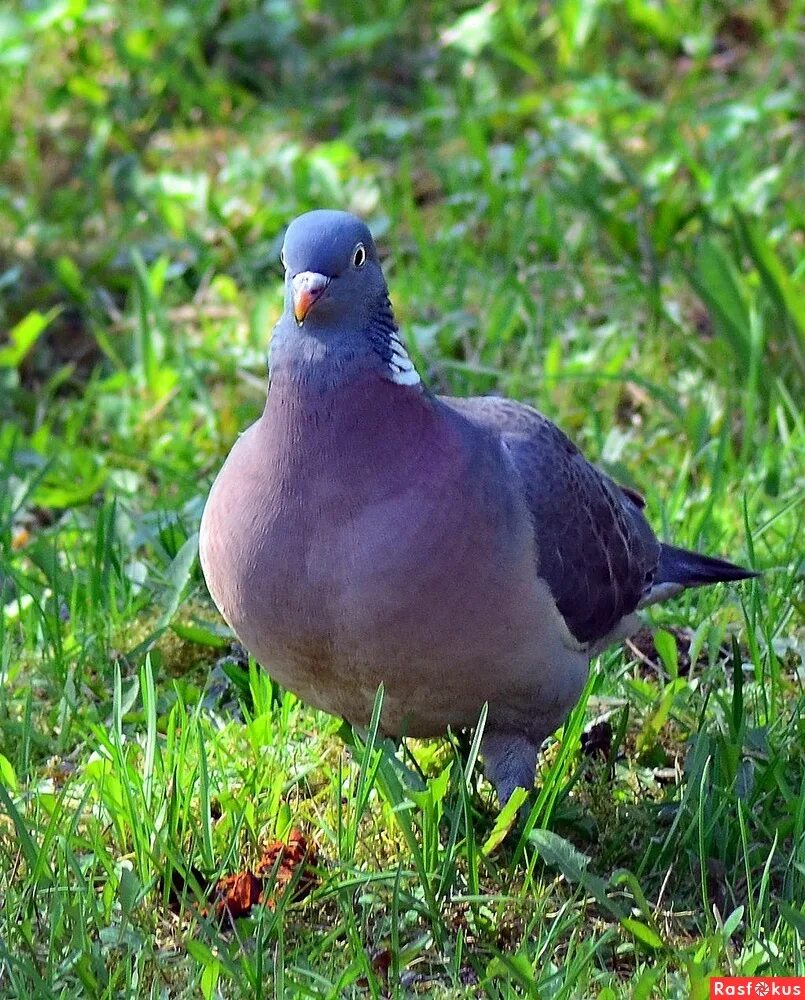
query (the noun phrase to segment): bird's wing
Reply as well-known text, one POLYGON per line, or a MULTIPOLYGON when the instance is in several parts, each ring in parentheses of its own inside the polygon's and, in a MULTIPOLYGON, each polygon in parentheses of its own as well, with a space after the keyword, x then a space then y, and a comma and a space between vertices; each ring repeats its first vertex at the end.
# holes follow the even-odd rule
POLYGON ((453 398, 443 396, 443 401, 473 423, 499 433, 522 480, 525 499, 532 518, 537 554, 537 573, 546 581, 571 634, 581 644, 592 647, 614 631, 621 620, 635 610, 655 579, 661 547, 642 513, 643 500, 637 492, 622 488, 588 462, 576 447, 553 423, 531 407, 498 397, 453 398))

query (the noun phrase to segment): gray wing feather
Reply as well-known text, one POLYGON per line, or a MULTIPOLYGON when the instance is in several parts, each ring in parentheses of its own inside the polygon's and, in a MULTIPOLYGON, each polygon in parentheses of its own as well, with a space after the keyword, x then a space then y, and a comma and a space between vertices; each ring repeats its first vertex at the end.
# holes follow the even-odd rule
POLYGON ((622 619, 633 612, 653 583, 660 557, 660 545, 642 513, 642 497, 630 490, 624 490, 586 460, 579 450, 553 423, 531 407, 497 397, 480 397, 465 399, 443 397, 443 401, 475 423, 499 432, 521 476, 526 502, 532 518, 538 558, 537 573, 545 579, 572 635, 581 643, 592 645, 612 632, 622 619))

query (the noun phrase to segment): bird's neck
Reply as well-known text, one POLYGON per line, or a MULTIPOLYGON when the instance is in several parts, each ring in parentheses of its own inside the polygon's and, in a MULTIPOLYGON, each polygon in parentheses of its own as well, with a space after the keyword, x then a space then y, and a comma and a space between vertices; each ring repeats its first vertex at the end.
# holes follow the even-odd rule
POLYGON ((287 309, 273 330, 269 354, 269 364, 272 380, 289 379, 326 389, 348 386, 372 372, 399 385, 416 386, 421 382, 395 322, 388 295, 354 318, 354 326, 330 321, 316 325, 315 318, 299 327, 287 309))
POLYGON ((287 470, 310 464, 339 469, 343 475, 362 476, 367 468, 403 469, 422 461, 427 449, 437 449, 442 428, 435 399, 419 386, 407 386, 394 383, 375 370, 344 373, 341 378, 321 379, 309 370, 283 367, 273 373, 262 421, 264 446, 270 450, 273 461, 287 470))

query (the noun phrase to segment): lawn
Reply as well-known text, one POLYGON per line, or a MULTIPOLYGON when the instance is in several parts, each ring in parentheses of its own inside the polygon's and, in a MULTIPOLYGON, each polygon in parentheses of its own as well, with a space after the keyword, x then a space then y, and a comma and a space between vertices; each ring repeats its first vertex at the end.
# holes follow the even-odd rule
POLYGON ((652 0, 496 0, 474 7, 448 1, 143 0, 13 0, 0 11, 0 633, 0 997, 370 997, 707 998, 710 975, 805 975, 805 638, 801 568, 805 459, 805 161, 802 0, 656 3, 652 0), (428 385, 458 395, 498 392, 539 406, 612 476, 642 492, 659 536, 763 570, 759 581, 699 590, 654 609, 635 642, 595 659, 582 703, 545 747, 524 818, 501 817, 466 734, 394 748, 308 708, 244 657, 210 602, 197 563, 197 528, 207 489, 238 433, 260 414, 266 387, 266 346, 282 305, 281 234, 293 216, 315 207, 346 207, 370 221, 380 247, 399 322, 428 385), (247 884, 256 898, 233 918, 235 890, 247 884))

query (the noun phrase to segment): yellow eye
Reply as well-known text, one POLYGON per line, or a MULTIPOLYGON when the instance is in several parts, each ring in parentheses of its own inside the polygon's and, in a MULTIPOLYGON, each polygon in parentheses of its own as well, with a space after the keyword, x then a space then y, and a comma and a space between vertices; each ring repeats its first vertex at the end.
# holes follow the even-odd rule
POLYGON ((354 250, 353 263, 356 268, 362 267, 366 261, 366 251, 363 244, 359 243, 354 250))

